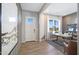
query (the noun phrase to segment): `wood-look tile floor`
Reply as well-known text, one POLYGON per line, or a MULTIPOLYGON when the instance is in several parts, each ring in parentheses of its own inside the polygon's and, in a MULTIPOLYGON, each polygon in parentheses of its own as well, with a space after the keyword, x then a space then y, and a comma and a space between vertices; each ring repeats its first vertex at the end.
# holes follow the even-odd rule
POLYGON ((45 41, 41 42, 27 42, 22 44, 19 51, 20 53, 20 55, 63 55, 63 53, 62 53, 54 47, 49 44, 45 41))

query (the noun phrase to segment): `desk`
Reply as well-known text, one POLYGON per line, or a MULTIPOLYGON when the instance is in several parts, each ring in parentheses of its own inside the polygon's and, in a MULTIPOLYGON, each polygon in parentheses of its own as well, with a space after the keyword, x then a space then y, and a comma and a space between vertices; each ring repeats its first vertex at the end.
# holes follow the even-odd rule
POLYGON ((58 37, 62 37, 63 39, 66 38, 70 38, 71 40, 72 36, 73 35, 66 34, 58 33, 54 33, 56 34, 51 34, 57 37, 57 41, 58 39, 58 37))

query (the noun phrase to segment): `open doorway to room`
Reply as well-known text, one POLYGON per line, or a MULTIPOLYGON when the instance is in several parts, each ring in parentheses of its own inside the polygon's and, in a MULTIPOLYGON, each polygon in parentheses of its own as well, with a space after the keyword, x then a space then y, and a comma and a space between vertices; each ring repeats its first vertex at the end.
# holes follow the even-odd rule
MULTIPOLYGON (((66 51, 66 53, 70 54, 77 54, 77 30, 78 32, 77 25, 78 25, 77 18, 77 12, 78 6, 77 8, 77 3, 52 3, 54 4, 50 4, 50 6, 46 9, 45 9, 43 13, 44 17, 46 17, 45 20, 46 22, 43 24, 47 25, 43 28, 47 29, 47 33, 44 33, 45 36, 46 34, 46 39, 49 43, 50 44, 65 54, 64 52, 66 51), (75 42, 73 45, 75 47, 75 51, 73 53, 72 49, 73 51, 72 47, 70 48, 67 46, 70 44, 72 43, 70 42, 75 42), (72 53, 71 52, 72 50, 72 53)), ((73 46, 71 45, 69 45, 71 46, 73 46)))

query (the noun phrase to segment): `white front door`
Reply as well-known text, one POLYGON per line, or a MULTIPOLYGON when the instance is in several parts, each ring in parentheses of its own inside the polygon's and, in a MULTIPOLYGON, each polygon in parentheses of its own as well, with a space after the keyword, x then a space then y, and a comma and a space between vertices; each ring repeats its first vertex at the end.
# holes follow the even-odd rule
POLYGON ((37 37, 38 30, 37 23, 37 19, 34 17, 26 17, 25 22, 25 41, 36 41, 38 36, 37 37))

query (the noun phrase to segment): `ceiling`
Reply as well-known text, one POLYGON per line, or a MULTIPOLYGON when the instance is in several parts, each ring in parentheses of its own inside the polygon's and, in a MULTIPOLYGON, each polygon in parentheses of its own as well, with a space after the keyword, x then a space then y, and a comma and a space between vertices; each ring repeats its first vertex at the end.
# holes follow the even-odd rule
POLYGON ((77 4, 75 3, 54 3, 50 4, 50 6, 43 12, 45 13, 53 15, 63 16, 74 13, 75 12, 77 12, 77 4))
POLYGON ((32 11, 35 12, 39 12, 40 10, 44 4, 45 3, 21 3, 22 10, 32 11))

